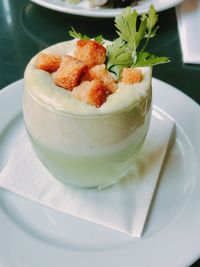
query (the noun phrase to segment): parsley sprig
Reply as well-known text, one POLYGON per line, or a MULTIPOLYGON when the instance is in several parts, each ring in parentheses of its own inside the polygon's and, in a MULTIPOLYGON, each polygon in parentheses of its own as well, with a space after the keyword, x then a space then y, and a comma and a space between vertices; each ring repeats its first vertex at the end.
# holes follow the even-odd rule
MULTIPOLYGON (((165 57, 160 57, 152 54, 146 51, 148 45, 151 38, 155 36, 159 27, 157 24, 158 20, 158 16, 155 9, 152 4, 149 9, 148 14, 143 14, 139 16, 136 10, 132 10, 131 7, 127 7, 124 11, 115 18, 115 25, 118 38, 113 41, 112 44, 107 46, 107 54, 106 67, 110 72, 114 73, 117 79, 119 79, 123 68, 126 67, 138 67, 151 66, 165 63, 169 62, 169 58, 165 57)), ((85 40, 91 39, 86 35, 76 32, 74 28, 70 28, 69 35, 74 38, 85 40)), ((100 35, 93 38, 97 43, 104 44, 104 38, 100 35)))
POLYGON ((159 27, 156 25, 158 20, 158 16, 155 9, 152 4, 149 9, 148 14, 142 14, 140 17, 140 21, 138 21, 139 18, 136 10, 132 10, 131 7, 127 7, 124 11, 115 18, 115 24, 117 31, 116 31, 119 37, 115 40, 114 40, 112 44, 107 47, 107 69, 115 74, 118 79, 123 68, 124 67, 134 67, 151 66, 168 62, 170 60, 166 57, 159 57, 155 55, 149 53, 145 51, 148 44, 151 38, 155 36, 159 27), (139 24, 139 27, 136 26, 139 24))
MULTIPOLYGON (((72 27, 70 31, 69 30, 69 35, 74 38, 85 40, 90 40, 91 38, 86 35, 82 35, 81 33, 76 32, 74 28, 72 27)), ((104 40, 103 36, 101 35, 94 37, 93 39, 97 42, 101 44, 103 44, 104 40)))
POLYGON ((128 47, 124 40, 118 38, 109 46, 107 48, 107 53, 109 56, 108 60, 107 61, 107 69, 116 74, 117 78, 119 76, 124 66, 128 66, 132 64, 132 59, 131 55, 128 50, 128 47), (112 52, 115 51, 115 53, 112 52), (112 63, 114 62, 115 64, 112 63))

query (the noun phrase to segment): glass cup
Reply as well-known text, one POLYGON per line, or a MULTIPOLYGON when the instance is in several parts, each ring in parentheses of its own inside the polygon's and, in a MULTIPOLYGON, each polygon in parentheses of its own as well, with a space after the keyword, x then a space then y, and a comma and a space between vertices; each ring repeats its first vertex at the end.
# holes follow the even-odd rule
POLYGON ((25 125, 33 147, 39 158, 51 173, 56 178, 64 183, 82 188, 105 188, 118 180, 126 174, 133 163, 137 152, 142 145, 148 130, 151 116, 151 106, 152 92, 150 87, 147 94, 139 99, 131 108, 118 112, 107 114, 78 115, 56 110, 47 104, 41 101, 31 94, 29 89, 25 84, 23 104, 23 110, 25 125))

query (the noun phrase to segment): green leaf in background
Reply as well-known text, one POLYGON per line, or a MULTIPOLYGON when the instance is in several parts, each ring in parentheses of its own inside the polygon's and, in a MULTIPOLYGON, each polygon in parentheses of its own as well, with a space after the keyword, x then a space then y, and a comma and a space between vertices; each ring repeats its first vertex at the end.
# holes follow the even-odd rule
POLYGON ((104 39, 102 35, 98 35, 100 36, 97 36, 93 39, 100 44, 103 44, 104 43, 104 39))
MULTIPOLYGON (((91 38, 86 35, 82 35, 81 33, 76 32, 74 28, 72 27, 70 31, 69 30, 69 35, 74 38, 76 39, 85 40, 90 40, 91 38)), ((104 40, 103 36, 101 35, 94 37, 94 40, 99 43, 102 44, 103 44, 104 40)))
POLYGON ((83 35, 80 33, 76 32, 74 28, 72 27, 70 31, 69 30, 69 35, 74 38, 84 40, 88 40, 91 38, 87 37, 89 36, 83 35))

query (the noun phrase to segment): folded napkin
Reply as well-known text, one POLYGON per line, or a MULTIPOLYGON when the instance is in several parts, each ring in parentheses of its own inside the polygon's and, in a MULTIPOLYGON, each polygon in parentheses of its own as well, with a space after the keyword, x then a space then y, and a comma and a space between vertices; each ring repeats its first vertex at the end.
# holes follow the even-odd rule
POLYGON ((200 64, 200 1, 198 0, 185 0, 178 6, 176 8, 177 21, 178 25, 179 36, 181 44, 182 51, 183 57, 183 62, 185 63, 200 64))
POLYGON ((14 193, 59 211, 114 229, 135 237, 140 237, 141 235, 158 179, 161 168, 167 149, 174 123, 169 117, 159 110, 154 109, 150 128, 145 142, 138 159, 126 176, 121 181, 110 187, 104 190, 97 191, 93 190, 80 190, 63 184, 54 178, 42 164, 37 157, 32 149, 23 124, 21 124, 21 128, 15 136, 15 146, 10 147, 6 159, 0 172, 0 186, 14 193))

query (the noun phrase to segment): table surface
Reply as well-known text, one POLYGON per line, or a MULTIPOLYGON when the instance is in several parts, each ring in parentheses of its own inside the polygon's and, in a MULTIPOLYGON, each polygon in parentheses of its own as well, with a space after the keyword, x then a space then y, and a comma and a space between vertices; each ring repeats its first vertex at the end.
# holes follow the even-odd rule
MULTIPOLYGON (((24 70, 27 63, 34 54, 48 46, 55 43, 70 39, 68 32, 72 25, 77 31, 88 35, 91 37, 102 34, 105 39, 111 40, 116 37, 114 28, 113 19, 89 18, 66 14, 61 13, 43 8, 26 0, 19 0, 17 1, 9 0, 0 1, 0 64, 0 89, 13 82, 23 77, 24 70)), ((173 8, 159 13, 159 33, 154 40, 149 46, 149 51, 161 56, 167 56, 171 59, 170 63, 154 67, 153 76, 174 86, 198 103, 200 103, 200 65, 189 65, 183 64, 182 57, 177 28, 175 9, 173 8)), ((200 260, 191 266, 193 267, 200 266, 200 260)))

